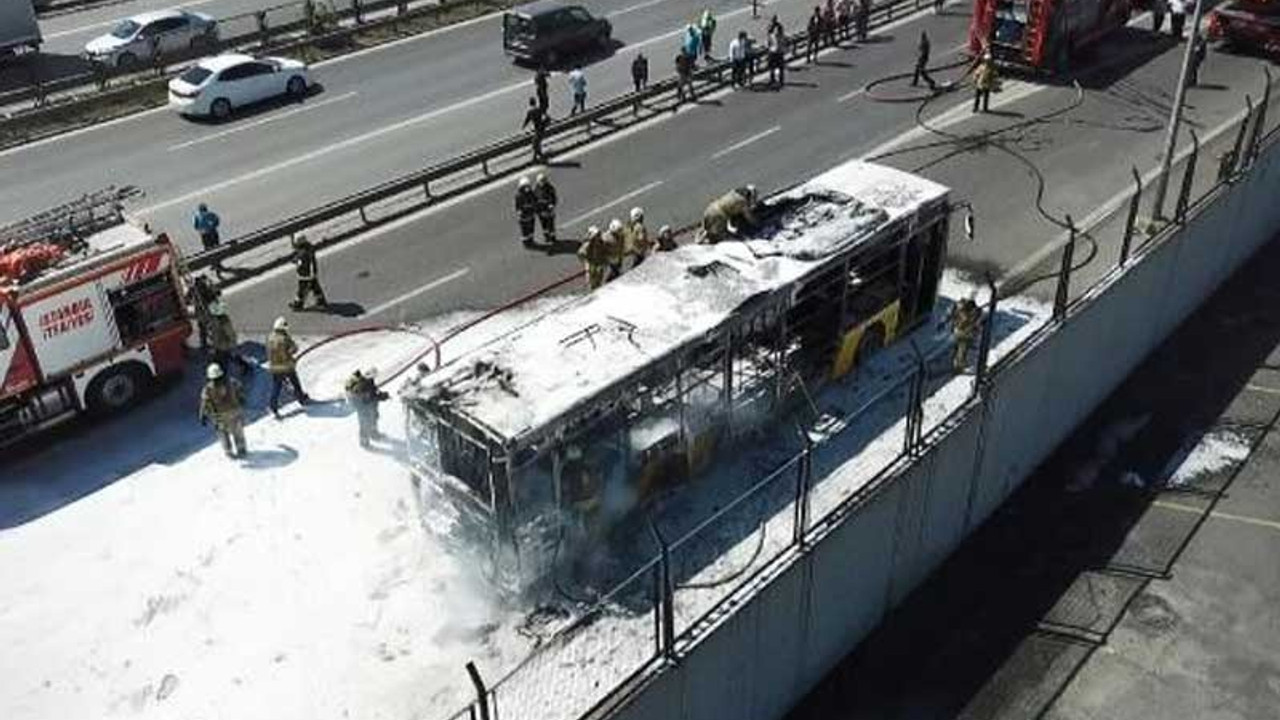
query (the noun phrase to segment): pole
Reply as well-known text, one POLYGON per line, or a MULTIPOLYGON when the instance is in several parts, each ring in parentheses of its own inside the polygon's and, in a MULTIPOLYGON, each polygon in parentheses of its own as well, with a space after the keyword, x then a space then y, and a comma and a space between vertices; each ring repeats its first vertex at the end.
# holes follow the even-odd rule
POLYGON ((1152 213, 1154 219, 1163 219, 1163 206, 1167 190, 1173 155, 1175 151, 1177 136, 1182 114, 1188 75, 1195 44, 1199 36, 1203 5, 1203 0, 1196 0, 1191 26, 1192 34, 1186 45, 1173 106, 1170 117, 1162 160, 1161 171, 1158 177, 1152 213))

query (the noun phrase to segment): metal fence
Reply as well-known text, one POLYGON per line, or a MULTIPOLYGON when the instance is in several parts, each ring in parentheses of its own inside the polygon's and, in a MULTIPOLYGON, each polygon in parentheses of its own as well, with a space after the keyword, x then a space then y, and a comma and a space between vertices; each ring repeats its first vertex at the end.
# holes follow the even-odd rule
POLYGON ((1165 220, 1151 220, 1148 183, 1137 183, 1131 196, 1069 235, 1061 251, 1045 265, 1056 266, 1053 314, 989 366, 987 353, 999 338, 1000 294, 991 290, 973 373, 957 378, 936 368, 947 347, 935 348, 931 357, 917 352, 914 367, 891 384, 860 394, 856 377, 839 399, 839 412, 814 408, 805 431, 797 434, 792 451, 767 470, 733 466, 738 478, 761 478, 671 541, 652 529, 654 556, 584 612, 566 629, 554 634, 456 717, 571 720, 605 707, 646 671, 675 660, 681 648, 699 638, 786 557, 863 507, 898 467, 916 457, 984 395, 997 396, 995 381, 1013 370, 1019 353, 1065 323, 1074 305, 1106 286, 1116 275, 1215 199, 1215 193, 1248 172, 1261 147, 1280 141, 1272 93, 1268 91, 1206 144, 1193 144, 1171 167, 1171 194, 1165 220), (1098 252, 1076 254, 1087 241, 1098 244, 1098 252), (935 394, 945 383, 952 398, 942 402, 935 394), (1080 269, 1097 265, 1087 277, 1080 269), (1076 262, 1091 254, 1090 263, 1076 262))

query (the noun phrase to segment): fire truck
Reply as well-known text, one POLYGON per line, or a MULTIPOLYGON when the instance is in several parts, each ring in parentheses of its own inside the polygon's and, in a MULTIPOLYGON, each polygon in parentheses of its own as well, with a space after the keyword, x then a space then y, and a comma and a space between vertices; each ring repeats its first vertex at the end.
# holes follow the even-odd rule
POLYGON ((968 42, 970 52, 977 56, 989 49, 998 64, 1032 70, 1059 73, 1067 72, 1077 52, 1096 42, 1110 32, 1125 25, 1138 4, 1136 0, 975 0, 968 42))
POLYGON ((0 447, 83 412, 106 415, 125 410, 144 397, 159 379, 181 371, 185 361, 185 342, 192 329, 182 298, 179 253, 164 234, 156 235, 125 217, 121 201, 137 191, 130 188, 109 188, 0 229, 0 447))

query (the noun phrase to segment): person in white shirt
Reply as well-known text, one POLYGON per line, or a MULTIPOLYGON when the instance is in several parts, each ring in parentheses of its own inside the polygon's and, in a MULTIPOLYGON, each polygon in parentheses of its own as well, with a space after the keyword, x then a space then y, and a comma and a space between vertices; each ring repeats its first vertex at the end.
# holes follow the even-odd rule
POLYGON ((738 87, 745 87, 747 83, 747 40, 745 31, 741 31, 729 44, 729 56, 731 63, 733 86, 738 87))

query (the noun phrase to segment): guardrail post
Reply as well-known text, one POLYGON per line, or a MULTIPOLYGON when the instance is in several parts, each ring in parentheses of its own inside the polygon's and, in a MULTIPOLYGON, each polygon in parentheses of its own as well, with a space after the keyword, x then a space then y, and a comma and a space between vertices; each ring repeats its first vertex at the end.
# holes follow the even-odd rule
POLYGON ((468 661, 465 666, 474 688, 476 692, 477 698, 475 707, 479 708, 479 720, 490 720, 490 711, 488 699, 488 692, 481 676, 473 661, 468 661))
POLYGON ((1179 224, 1184 223, 1191 189, 1194 177, 1200 146, 1198 136, 1194 129, 1190 128, 1193 145, 1184 173, 1175 208, 1175 222, 1179 224))
POLYGON ((1131 167, 1131 171, 1136 187, 1129 206, 1121 248, 1119 262, 1119 266, 1123 267, 1127 262, 1130 252, 1132 238, 1142 194, 1142 182, 1141 177, 1136 167, 1131 167))
POLYGON ((793 543, 802 550, 805 546, 805 537, 809 521, 810 504, 811 460, 813 444, 807 432, 800 428, 800 434, 804 446, 797 466, 793 518, 793 543))
POLYGON ((269 43, 270 30, 267 18, 267 12, 264 10, 260 10, 254 13, 255 20, 260 38, 260 44, 265 48, 269 43))
POLYGON ((671 573, 670 552, 669 545, 651 518, 647 517, 649 528, 660 549, 660 560, 658 568, 658 597, 660 612, 660 640, 659 647, 662 656, 668 659, 674 659, 675 652, 674 611, 674 587, 671 573))
POLYGON ((917 364, 908 395, 908 405, 906 423, 906 436, 904 440, 904 454, 915 454, 922 440, 923 434, 923 405, 928 369, 924 357, 915 341, 911 341, 911 348, 917 364))
POLYGON ((1259 149, 1259 142, 1265 129, 1271 91, 1271 74, 1264 65, 1263 69, 1266 79, 1264 94, 1258 109, 1249 143, 1249 149, 1246 155, 1248 160, 1247 165, 1251 167, 1256 160, 1259 149))
POLYGON ((1069 297, 1069 286, 1077 231, 1071 216, 1067 214, 1066 221, 1068 226, 1069 236, 1068 241, 1064 248, 1053 310, 1053 318, 1060 321, 1064 316, 1069 297))
POLYGON ((972 393, 976 395, 981 392, 981 388, 986 380, 987 366, 991 344, 993 339, 995 318, 998 302, 998 293, 995 275, 990 272, 986 272, 985 279, 989 294, 988 302, 982 327, 975 367, 975 379, 972 393))
POLYGON ((1245 94, 1246 113, 1241 122, 1232 147, 1222 158, 1219 165, 1218 180, 1222 182, 1230 180, 1235 173, 1240 159, 1240 153, 1242 149, 1246 132, 1249 125, 1249 119, 1253 115, 1254 109, 1250 95, 1245 94))

